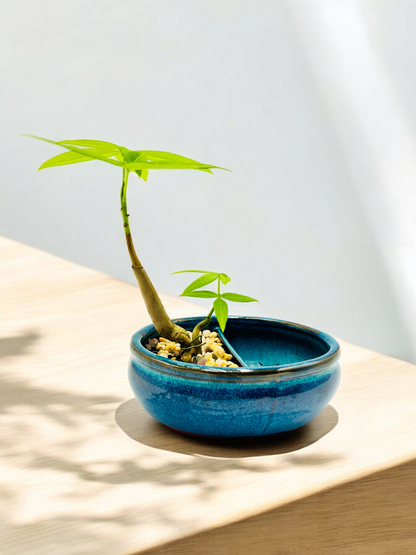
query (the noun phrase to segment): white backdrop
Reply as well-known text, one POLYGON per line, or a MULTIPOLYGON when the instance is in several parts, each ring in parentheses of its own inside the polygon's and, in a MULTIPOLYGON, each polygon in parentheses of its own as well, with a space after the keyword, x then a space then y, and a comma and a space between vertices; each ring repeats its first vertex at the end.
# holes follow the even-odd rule
POLYGON ((60 150, 18 135, 24 131, 56 139, 91 138, 113 141, 133 149, 166 150, 232 169, 234 173, 218 172, 211 176, 196 172, 152 173, 146 185, 132 177, 129 190, 131 223, 139 254, 159 290, 178 295, 187 281, 185 276, 169 276, 175 270, 199 267, 227 272, 233 279, 229 290, 258 297, 259 305, 234 305, 233 313, 259 314, 306 323, 370 348, 416 362, 416 224, 414 220, 416 197, 416 56, 416 3, 411 1, 329 0, 299 1, 193 0, 44 0, 1 2, 1 180, 0 233, 133 283, 119 211, 120 170, 97 162, 35 172, 39 164, 60 150))

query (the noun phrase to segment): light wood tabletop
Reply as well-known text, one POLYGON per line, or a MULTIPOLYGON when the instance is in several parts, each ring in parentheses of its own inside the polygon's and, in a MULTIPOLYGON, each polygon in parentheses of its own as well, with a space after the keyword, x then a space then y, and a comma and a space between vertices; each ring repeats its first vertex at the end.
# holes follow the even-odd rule
MULTIPOLYGON (((0 553, 6 555, 124 555, 151 553, 213 555, 217 554, 416 555, 416 366, 341 341, 342 383, 330 406, 308 426, 296 432, 259 440, 205 441, 182 437, 154 421, 134 399, 127 380, 130 335, 149 321, 138 291, 134 286, 7 239, 0 239, 0 381, 0 494, 1 500, 0 553)), ((203 310, 182 300, 162 296, 171 317, 201 314, 203 310)))

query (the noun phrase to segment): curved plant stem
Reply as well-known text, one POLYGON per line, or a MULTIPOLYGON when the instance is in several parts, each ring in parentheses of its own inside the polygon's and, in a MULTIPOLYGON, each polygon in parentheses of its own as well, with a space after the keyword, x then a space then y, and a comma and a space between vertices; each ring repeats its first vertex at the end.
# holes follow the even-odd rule
MULTIPOLYGON (((192 341, 194 341, 198 338, 201 331, 208 326, 211 322, 211 317, 214 311, 214 307, 213 306, 211 310, 205 319, 197 324, 193 330, 192 335, 192 341)), ((200 354, 201 352, 201 347, 196 347, 195 350, 196 354, 200 354)))
POLYGON ((129 171, 123 168, 123 180, 120 197, 121 203, 121 209, 127 246, 132 264, 132 268, 136 278, 146 305, 147 310, 157 332, 163 337, 186 346, 190 340, 190 333, 173 323, 167 314, 160 298, 147 273, 143 267, 136 253, 131 233, 129 222, 129 215, 127 209, 127 187, 129 171))

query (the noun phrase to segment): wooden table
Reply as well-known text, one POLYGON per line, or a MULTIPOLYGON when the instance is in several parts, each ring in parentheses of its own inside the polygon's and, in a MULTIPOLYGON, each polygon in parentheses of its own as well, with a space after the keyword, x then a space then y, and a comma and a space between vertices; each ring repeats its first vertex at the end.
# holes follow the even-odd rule
MULTIPOLYGON (((137 289, 130 285, 7 239, 0 239, 1 298, 0 347, 1 450, 0 481, 1 506, 0 551, 1 555, 123 555, 142 553, 182 554, 331 555, 416 555, 416 366, 342 342, 343 381, 332 403, 315 421, 298 432, 269 439, 209 442, 187 439, 170 431, 149 417, 134 399, 126 378, 129 338, 134 331, 149 322, 137 289)), ((171 317, 199 314, 202 310, 181 300, 163 297, 171 317)))

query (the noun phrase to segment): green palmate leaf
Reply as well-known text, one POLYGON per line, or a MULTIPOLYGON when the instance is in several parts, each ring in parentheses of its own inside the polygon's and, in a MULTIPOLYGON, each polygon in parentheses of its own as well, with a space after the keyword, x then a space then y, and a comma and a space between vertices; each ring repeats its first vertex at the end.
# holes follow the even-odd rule
POLYGON ((142 170, 136 170, 135 172, 138 176, 138 177, 143 179, 146 183, 148 177, 149 171, 144 169, 142 170))
POLYGON ((121 153, 126 164, 136 162, 134 161, 139 161, 141 158, 143 161, 147 161, 146 157, 139 151, 133 151, 121 146, 120 145, 119 150, 121 153))
POLYGON ((136 172, 138 176, 146 180, 149 169, 190 169, 202 171, 210 173, 212 168, 227 169, 216 166, 207 164, 203 164, 191 159, 178 155, 161 151, 132 151, 116 144, 103 141, 87 140, 69 140, 57 142, 41 137, 29 134, 24 135, 65 148, 68 150, 85 156, 86 148, 79 147, 93 147, 95 150, 88 153, 88 157, 94 159, 98 160, 136 172), (112 153, 104 155, 104 149, 113 149, 112 153), (120 157, 120 152, 124 153, 120 157))
POLYGON ((198 278, 194 281, 183 291, 182 295, 185 295, 195 290, 203 287, 211 283, 217 279, 218 279, 218 273, 215 273, 211 272, 198 278))
MULTIPOLYGON (((63 145, 58 142, 53 141, 40 137, 29 134, 23 134, 26 136, 30 137, 52 144, 59 146, 76 153, 81 154, 85 156, 85 149, 83 149, 69 145, 63 145)), ((92 153, 90 152, 88 155, 89 158, 100 160, 120 167, 125 167, 126 165, 118 161, 111 158, 106 157, 96 152, 92 153)))
POLYGON ((118 150, 119 146, 113 143, 108 142, 104 141, 92 140, 67 140, 63 141, 59 141, 59 144, 63 146, 70 145, 76 146, 95 147, 95 148, 108 150, 109 149, 118 150))
POLYGON ((201 164, 197 161, 180 155, 163 151, 155 151, 145 150, 141 153, 145 154, 148 160, 154 162, 173 162, 188 165, 197 165, 199 170, 212 174, 211 170, 207 168, 200 168, 201 164))
POLYGON ((206 290, 202 290, 198 291, 192 291, 187 293, 183 292, 180 296, 188 297, 203 298, 217 298, 218 294, 214 292, 206 290))
POLYGON ((196 164, 176 162, 164 161, 143 161, 141 160, 130 163, 126 163, 125 167, 128 169, 133 171, 137 169, 153 169, 157 170, 172 169, 183 169, 181 170, 189 169, 198 170, 221 169, 225 169, 216 166, 205 164, 196 164))
POLYGON ((211 273, 210 271, 206 271, 192 270, 185 270, 181 271, 174 272, 170 275, 173 275, 183 273, 199 273, 206 274, 211 273))
POLYGON ((220 275, 220 279, 223 284, 225 285, 231 281, 231 277, 230 279, 226 274, 222 273, 220 275))
MULTIPOLYGON (((141 152, 146 155, 148 159, 155 162, 168 161, 186 164, 195 164, 201 167, 201 165, 198 161, 179 155, 167 152, 161 151, 153 151, 145 150, 141 152)), ((211 170, 206 168, 198 168, 202 171, 212 174, 211 170)))
POLYGON ((224 333, 226 325, 228 317, 228 306, 226 302, 221 298, 217 298, 213 303, 216 316, 221 329, 224 333))
POLYGON ((216 166, 201 163, 195 160, 172 153, 161 151, 155 151, 143 150, 136 152, 141 155, 134 161, 126 160, 129 164, 128 168, 133 170, 138 169, 192 169, 204 171, 211 173, 210 168, 223 169, 216 166))
MULTIPOLYGON (((99 152, 95 149, 90 149, 86 148, 82 154, 75 152, 69 151, 58 155, 50 159, 45 162, 40 166, 39 170, 51 167, 66 165, 90 161, 95 159, 88 154, 99 152)), ((110 156, 113 154, 113 150, 109 151, 101 150, 100 154, 104 156, 110 156)))
MULTIPOLYGON (((130 163, 140 161, 147 161, 145 154, 140 151, 132 151, 120 146, 119 150, 122 156, 122 161, 126 163, 130 163)), ((138 177, 144 179, 142 180, 147 181, 149 170, 145 169, 138 169, 136 170, 131 170, 136 173, 138 177)))
POLYGON ((229 301, 236 302, 258 302, 258 300, 244 295, 229 292, 221 294, 221 297, 229 301))
POLYGON ((163 151, 143 150, 142 153, 146 155, 150 159, 156 161, 179 161, 183 163, 189 163, 200 164, 198 161, 176 154, 163 151))

